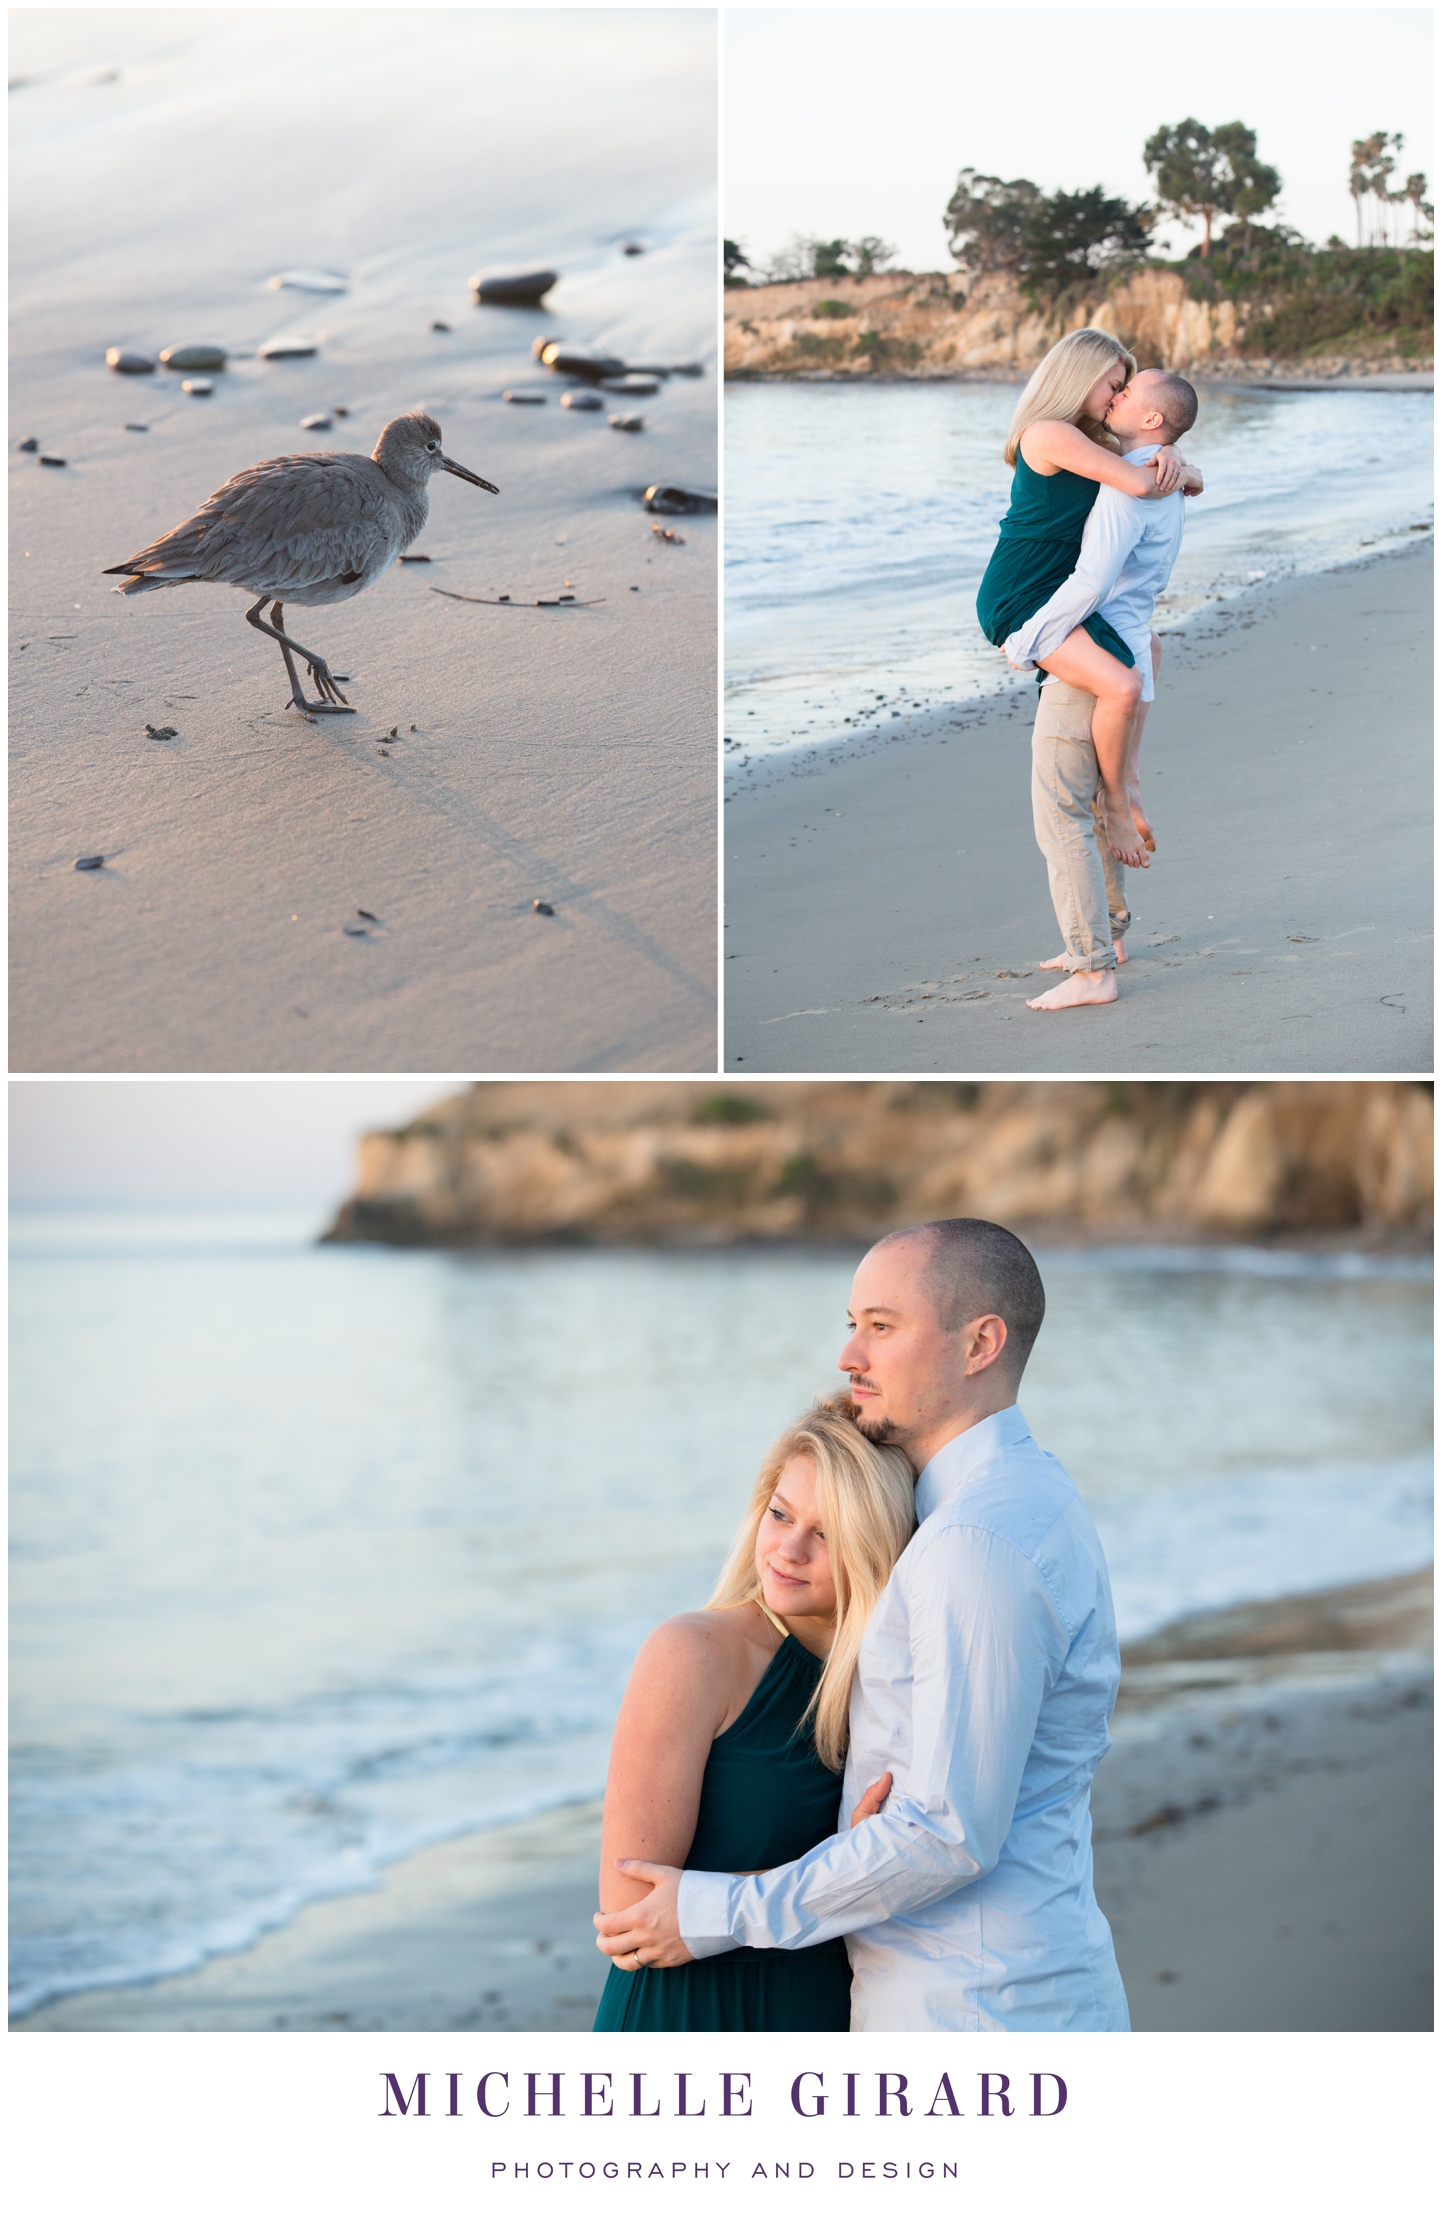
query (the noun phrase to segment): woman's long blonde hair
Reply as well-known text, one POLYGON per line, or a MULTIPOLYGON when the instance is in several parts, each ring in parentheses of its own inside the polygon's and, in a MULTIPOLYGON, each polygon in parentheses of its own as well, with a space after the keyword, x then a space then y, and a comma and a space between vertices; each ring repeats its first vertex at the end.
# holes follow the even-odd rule
POLYGON ((1022 433, 1032 424, 1041 421, 1065 421, 1074 424, 1092 441, 1120 452, 1120 444, 1104 424, 1081 414, 1089 391, 1114 363, 1124 363, 1129 379, 1137 373, 1136 358, 1111 334, 1088 326, 1067 335, 1045 356, 1026 386, 1012 418, 1004 453, 1007 464, 1014 467, 1022 433))
POLYGON ((808 1458, 815 1468, 818 1509, 838 1596, 833 1644, 807 1712, 820 1760, 835 1772, 843 1767, 847 1746, 850 1691, 862 1633, 894 1565, 916 1527, 913 1469, 899 1447, 873 1445, 858 1429, 847 1392, 824 1397, 784 1431, 765 1458, 731 1552, 707 1607, 725 1608, 761 1599, 761 1586, 755 1563, 756 1535, 787 1463, 798 1456, 808 1458))

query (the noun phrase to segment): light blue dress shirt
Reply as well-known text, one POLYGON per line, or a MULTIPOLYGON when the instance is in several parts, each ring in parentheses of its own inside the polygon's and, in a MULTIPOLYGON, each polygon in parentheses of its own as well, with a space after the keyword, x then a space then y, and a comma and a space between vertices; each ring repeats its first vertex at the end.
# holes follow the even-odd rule
POLYGON ((1060 1462, 1037 1446, 1015 1406, 965 1431, 935 1454, 917 1481, 918 1529, 892 1574, 865 1632, 850 1704, 851 1738, 838 1835, 786 1867, 749 1877, 688 1870, 680 1880, 681 1936, 697 1959, 740 1946, 794 1948, 845 1935, 853 1967, 852 2029, 1128 2030, 1129 2016, 1108 1927, 1093 1894, 1089 1789, 1104 1751, 1121 1668, 1107 1570, 1094 1523, 1060 1462), (882 1812, 850 1830, 850 1814, 865 1788, 889 1768, 894 1784, 882 1812))
MULTIPOLYGON (((1130 647, 1143 678, 1142 701, 1155 698, 1149 637, 1156 600, 1165 588, 1181 544, 1186 500, 1180 490, 1161 500, 1136 498, 1102 484, 1086 522, 1077 567, 1044 605, 1004 642, 1007 659, 1020 668, 1031 668, 1049 656, 1091 613, 1100 612, 1130 647)), ((1134 449, 1122 458, 1138 466, 1147 463, 1160 448, 1152 445, 1134 449)))

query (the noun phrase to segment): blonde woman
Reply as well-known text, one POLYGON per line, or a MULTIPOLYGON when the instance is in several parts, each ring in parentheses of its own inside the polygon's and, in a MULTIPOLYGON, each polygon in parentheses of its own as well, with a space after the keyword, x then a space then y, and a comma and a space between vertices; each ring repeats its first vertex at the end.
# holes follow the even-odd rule
MULTIPOLYGON (((1110 333, 1088 328, 1071 333, 1049 352, 1028 383, 1016 408, 1004 452, 1015 473, 1011 504, 978 594, 976 611, 984 633, 998 647, 1038 611, 1076 567, 1087 517, 1103 482, 1134 498, 1162 498, 1177 490, 1201 492, 1203 479, 1166 444, 1141 468, 1125 460, 1106 424, 1107 414, 1138 368, 1134 356, 1110 333)), ((1130 649, 1109 622, 1094 612, 1041 666, 1065 683, 1095 695, 1103 745, 1116 724, 1124 754, 1127 731, 1141 697, 1141 674, 1130 649)), ((1114 806, 1107 813, 1108 839, 1121 862, 1134 867, 1146 866, 1144 835, 1125 812, 1114 806)))
MULTIPOLYGON (((848 1393, 823 1400, 784 1432, 766 1458, 727 1565, 705 1610, 672 1618, 651 1634, 636 1660, 617 1722, 605 1800, 600 1894, 602 1912, 613 1912, 648 1894, 649 1885, 620 1872, 623 1858, 749 1873, 791 1861, 837 1832, 851 1683, 865 1622, 915 1527, 913 1470, 900 1449, 870 1444, 856 1426, 848 1393)), ((741 1949, 666 1970, 647 1968, 633 1955, 612 1963, 594 2029, 634 2031, 849 2029, 851 1978, 843 1940, 796 1951, 741 1949)), ((891 1784, 878 1777, 856 1808, 853 1825, 878 1810, 891 1784)))

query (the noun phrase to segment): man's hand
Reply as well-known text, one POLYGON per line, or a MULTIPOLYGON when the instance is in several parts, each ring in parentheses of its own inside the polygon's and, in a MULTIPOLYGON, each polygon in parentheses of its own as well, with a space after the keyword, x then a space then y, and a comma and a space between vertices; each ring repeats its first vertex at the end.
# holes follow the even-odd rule
POLYGON ((642 1966, 660 1968, 685 1964, 693 1959, 680 1937, 677 1907, 681 1870, 633 1859, 618 1859, 615 1865, 622 1874, 654 1886, 648 1897, 614 1913, 593 1915, 598 1949, 612 1958, 615 1965, 629 1973, 642 1966))
POLYGON ((851 1818, 850 1827, 855 1827, 878 1812, 889 1794, 893 1779, 889 1771, 869 1787, 858 1802, 851 1818))
POLYGON ((1174 448, 1164 445, 1151 460, 1155 471, 1158 493, 1168 495, 1175 490, 1182 481, 1183 465, 1174 448))

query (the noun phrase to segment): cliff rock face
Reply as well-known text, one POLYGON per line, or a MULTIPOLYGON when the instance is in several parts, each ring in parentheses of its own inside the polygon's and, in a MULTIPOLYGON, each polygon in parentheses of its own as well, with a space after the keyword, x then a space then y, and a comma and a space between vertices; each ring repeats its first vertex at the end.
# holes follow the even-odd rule
POLYGON ((718 1084, 663 1082, 478 1083, 397 1132, 369 1134, 361 1143, 359 1184, 327 1234, 330 1240, 449 1246, 548 1242, 687 1244, 868 1238, 908 1222, 966 1213, 1073 1235, 1215 1237, 1330 1231, 1418 1241, 1430 1225, 1432 1182, 1431 1090, 1409 1083, 1160 1084, 855 1082, 718 1084))
MULTIPOLYGON (((1246 324, 1270 314, 1272 302, 1261 294, 1247 303, 1245 321, 1233 301, 1194 301, 1176 271, 1145 268, 1070 306, 1062 319, 1033 308, 1011 278, 996 273, 969 280, 956 273, 829 278, 727 291, 725 298, 725 372, 728 377, 811 374, 864 379, 879 373, 924 378, 1004 379, 1027 376, 1065 331, 1087 324, 1115 333, 1146 367, 1276 374, 1281 366, 1247 345, 1246 324)), ((1316 359, 1306 365, 1312 375, 1399 366, 1384 344, 1373 361, 1316 359)))

